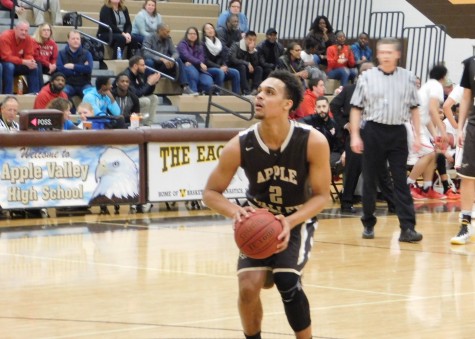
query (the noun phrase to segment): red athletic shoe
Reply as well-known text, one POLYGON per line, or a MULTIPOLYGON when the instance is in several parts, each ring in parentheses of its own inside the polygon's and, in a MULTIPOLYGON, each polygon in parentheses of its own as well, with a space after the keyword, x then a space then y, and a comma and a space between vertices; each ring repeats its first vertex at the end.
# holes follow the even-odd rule
POLYGON ((447 200, 460 200, 460 194, 457 192, 455 192, 451 189, 449 189, 445 194, 447 198, 447 200))
POLYGON ((432 188, 428 188, 430 189, 426 192, 424 191, 423 190, 421 194, 427 198, 428 199, 447 199, 447 196, 436 191, 432 188))
POLYGON ((417 201, 418 200, 426 200, 427 198, 422 194, 422 190, 420 188, 413 185, 410 185, 410 190, 412 198, 417 201))

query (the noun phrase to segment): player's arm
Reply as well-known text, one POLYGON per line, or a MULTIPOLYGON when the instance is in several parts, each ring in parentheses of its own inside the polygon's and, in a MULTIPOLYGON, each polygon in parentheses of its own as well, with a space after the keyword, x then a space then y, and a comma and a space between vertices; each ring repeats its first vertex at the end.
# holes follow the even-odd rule
MULTIPOLYGON (((444 142, 447 142, 447 136, 445 126, 442 120, 440 119, 439 114, 439 107, 440 107, 438 98, 436 97, 431 97, 429 103, 429 112, 433 125, 437 128, 441 135, 444 142)), ((434 137, 438 135, 436 134, 434 137)))
POLYGON ((309 137, 307 149, 307 157, 309 164, 309 182, 311 190, 311 198, 303 204, 300 209, 286 218, 290 228, 294 227, 317 215, 325 206, 328 202, 330 197, 331 171, 330 166, 329 146, 325 136, 316 130, 312 130, 309 137))
POLYGON ((415 152, 419 151, 419 150, 421 146, 420 125, 420 116, 419 109, 418 107, 414 107, 410 109, 411 115, 411 123, 413 127, 414 136, 413 143, 412 147, 415 152))
POLYGON ((463 93, 462 98, 460 103, 459 114, 458 124, 457 137, 457 143, 455 143, 459 146, 462 146, 463 142, 463 134, 464 126, 469 110, 473 105, 473 101, 472 92, 470 89, 466 88, 465 87, 463 93))
POLYGON ((362 114, 362 109, 353 105, 350 112, 350 120, 351 142, 351 147, 352 151, 359 154, 363 152, 364 145, 363 144, 360 133, 361 118, 362 114))
POLYGON ((231 202, 226 198, 224 197, 223 193, 229 185, 240 165, 241 158, 240 151, 239 136, 236 136, 230 140, 222 150, 219 161, 216 167, 210 175, 206 184, 203 194, 203 200, 206 206, 227 217, 232 218, 243 208, 231 202))
POLYGON ((445 101, 443 105, 443 111, 445 116, 448 120, 454 129, 457 129, 457 123, 455 119, 451 107, 456 104, 456 101, 452 98, 449 96, 445 101))

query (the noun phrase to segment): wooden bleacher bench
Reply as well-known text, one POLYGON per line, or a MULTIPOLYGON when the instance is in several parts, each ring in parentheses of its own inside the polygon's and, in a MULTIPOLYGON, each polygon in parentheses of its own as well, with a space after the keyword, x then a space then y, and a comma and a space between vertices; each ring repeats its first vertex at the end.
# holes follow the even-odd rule
MULTIPOLYGON (((162 15, 186 16, 201 17, 215 17, 217 18, 220 12, 220 8, 218 5, 208 4, 199 4, 175 2, 157 2, 157 11, 162 15)), ((79 8, 77 0, 61 0, 61 8, 63 11, 70 12, 78 11, 83 12, 92 12, 99 13, 100 9, 103 5, 103 1, 91 0, 82 0, 79 8)), ((137 14, 142 9, 143 1, 127 1, 126 4, 130 14, 137 14)))
MULTIPOLYGON (((180 96, 169 97, 173 104, 173 105, 178 107, 178 112, 183 113, 199 113, 202 119, 205 120, 208 106, 208 96, 188 96, 182 95, 180 96)), ((257 122, 255 119, 248 121, 227 113, 216 107, 211 107, 210 124, 209 128, 246 128, 257 122)), ((214 96, 213 101, 225 107, 229 107, 236 111, 250 118, 250 113, 251 107, 249 103, 233 96, 214 96)))
MULTIPOLYGON (((34 95, 24 94, 26 95, 14 95, 17 99, 19 103, 19 111, 22 110, 33 109, 34 103, 36 96, 34 95)), ((4 94, 0 94, 0 102, 4 102, 3 101, 7 95, 4 94)))

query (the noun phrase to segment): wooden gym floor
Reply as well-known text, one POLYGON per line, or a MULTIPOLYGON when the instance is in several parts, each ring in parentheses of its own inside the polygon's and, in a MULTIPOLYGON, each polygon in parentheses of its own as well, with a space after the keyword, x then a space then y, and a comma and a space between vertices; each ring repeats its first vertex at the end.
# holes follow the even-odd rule
MULTIPOLYGON (((243 338, 236 305, 237 287, 235 268, 237 253, 230 221, 205 210, 192 210, 179 203, 171 212, 156 204, 150 214, 128 214, 124 205, 119 215, 102 216, 97 214, 41 219, 0 219, 0 338, 243 338)), ((311 259, 307 265, 303 279, 304 287, 311 304, 314 338, 473 338, 475 331, 475 245, 451 246, 449 240, 458 230, 459 203, 433 201, 416 205, 419 230, 425 237, 420 244, 398 243, 399 230, 396 216, 386 214, 384 206, 378 207, 379 219, 374 240, 361 239, 362 228, 357 215, 340 215, 338 205, 330 202, 321 215, 311 259)), ((292 332, 287 323, 278 292, 273 288, 262 293, 264 308, 263 338, 293 338, 292 332)))

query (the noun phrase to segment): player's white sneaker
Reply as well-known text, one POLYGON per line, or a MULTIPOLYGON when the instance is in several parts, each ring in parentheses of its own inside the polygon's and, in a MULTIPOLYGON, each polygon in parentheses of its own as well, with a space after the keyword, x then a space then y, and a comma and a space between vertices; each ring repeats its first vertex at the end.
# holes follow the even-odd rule
POLYGON ((470 242, 471 237, 473 233, 473 230, 471 226, 466 224, 462 224, 458 233, 455 237, 451 238, 451 244, 458 245, 464 245, 468 242, 470 242))

